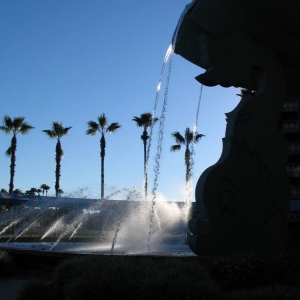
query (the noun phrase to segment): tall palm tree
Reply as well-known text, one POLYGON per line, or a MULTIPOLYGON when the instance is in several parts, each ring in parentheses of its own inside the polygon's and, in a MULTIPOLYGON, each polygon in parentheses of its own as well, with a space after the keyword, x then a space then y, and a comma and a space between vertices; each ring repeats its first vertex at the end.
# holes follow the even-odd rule
POLYGON ((186 175, 186 186, 187 186, 191 176, 191 152, 190 147, 192 144, 196 144, 204 135, 203 134, 199 134, 196 132, 191 131, 190 128, 186 128, 184 136, 182 135, 177 131, 172 133, 172 136, 175 140, 177 144, 171 146, 170 151, 174 152, 181 149, 181 146, 185 146, 185 155, 186 175))
POLYGON ((13 136, 11 140, 11 144, 6 153, 11 159, 10 170, 10 174, 9 193, 13 193, 14 187, 14 180, 16 161, 17 139, 17 134, 20 133, 25 135, 25 134, 29 133, 30 130, 34 128, 26 122, 25 121, 25 117, 16 117, 13 119, 6 115, 5 114, 3 122, 3 126, 0 126, 0 130, 5 132, 7 134, 11 134, 11 132, 13 136))
POLYGON ((60 183, 60 179, 61 173, 60 175, 61 167, 61 157, 62 159, 64 153, 63 152, 60 141, 62 137, 66 136, 72 127, 64 127, 62 126, 62 122, 57 122, 53 121, 51 130, 43 130, 49 138, 54 139, 54 137, 57 141, 56 148, 56 154, 55 161, 56 159, 56 164, 55 179, 56 177, 55 183, 55 187, 56 197, 60 196, 59 195, 60 183))
POLYGON ((95 136, 98 130, 99 131, 101 135, 100 144, 100 148, 101 168, 101 198, 104 198, 104 163, 106 144, 105 134, 108 133, 113 133, 117 131, 121 126, 119 123, 115 122, 108 125, 107 119, 104 113, 103 113, 97 118, 97 122, 93 121, 90 121, 86 124, 88 124, 88 129, 87 129, 85 134, 95 136))
POLYGON ((147 129, 154 125, 158 120, 158 118, 154 118, 152 114, 149 112, 148 112, 141 114, 140 117, 134 116, 132 120, 135 122, 138 127, 143 127, 143 133, 141 136, 142 142, 143 140, 144 152, 144 192, 145 200, 147 197, 147 163, 148 165, 147 158, 147 140, 149 139, 149 135, 148 134, 147 129))
POLYGON ((40 187, 41 191, 42 189, 43 197, 46 190, 46 195, 47 197, 47 193, 50 188, 51 187, 46 184, 42 184, 40 187))

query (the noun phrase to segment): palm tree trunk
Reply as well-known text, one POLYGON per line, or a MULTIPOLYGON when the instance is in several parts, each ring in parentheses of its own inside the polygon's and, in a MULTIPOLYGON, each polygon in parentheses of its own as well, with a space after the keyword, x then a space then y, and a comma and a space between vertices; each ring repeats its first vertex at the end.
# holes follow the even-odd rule
POLYGON ((147 198, 147 155, 146 151, 147 145, 147 140, 145 140, 144 143, 144 187, 145 201, 147 198))
POLYGON ((15 169, 16 163, 15 165, 16 159, 17 141, 16 135, 14 134, 11 141, 11 156, 10 173, 10 178, 9 189, 9 193, 13 193, 14 187, 14 181, 15 169))
POLYGON ((147 198, 147 141, 149 137, 147 132, 145 129, 142 136, 141 137, 142 141, 143 139, 144 151, 144 193, 145 201, 147 198))
POLYGON ((100 142, 100 146, 101 152, 100 150, 101 164, 101 199, 105 198, 104 197, 104 163, 105 151, 106 143, 105 138, 103 132, 102 135, 100 142))
POLYGON ((59 139, 56 145, 56 169, 55 173, 56 177, 55 186, 56 197, 58 197, 59 193, 60 183, 60 179, 61 173, 60 175, 61 164, 62 150, 60 141, 59 139))
POLYGON ((190 185, 191 173, 190 151, 188 147, 187 147, 185 152, 185 156, 186 172, 186 187, 187 197, 186 201, 189 202, 190 200, 191 189, 190 185))

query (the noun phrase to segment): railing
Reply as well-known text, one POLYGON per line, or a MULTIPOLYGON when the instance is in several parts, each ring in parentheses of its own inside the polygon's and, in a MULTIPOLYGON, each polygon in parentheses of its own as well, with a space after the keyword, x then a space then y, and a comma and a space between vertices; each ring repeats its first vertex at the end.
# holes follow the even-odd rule
POLYGON ((285 102, 283 107, 283 111, 297 111, 299 107, 299 100, 295 100, 294 102, 285 102))
POLYGON ((290 154, 295 154, 299 153, 300 155, 300 141, 289 141, 288 144, 288 150, 290 154))
POLYGON ((300 164, 295 164, 289 163, 291 164, 287 164, 286 169, 289 176, 290 177, 300 177, 300 164))
POLYGON ((283 123, 282 128, 284 131, 285 132, 299 132, 300 125, 298 120, 284 120, 283 123))

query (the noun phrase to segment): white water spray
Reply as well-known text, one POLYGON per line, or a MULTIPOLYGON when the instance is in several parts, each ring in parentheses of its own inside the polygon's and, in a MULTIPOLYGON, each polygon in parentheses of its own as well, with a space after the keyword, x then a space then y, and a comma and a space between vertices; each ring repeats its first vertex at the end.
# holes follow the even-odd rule
MULTIPOLYGON (((195 146, 195 140, 193 139, 191 146, 191 151, 189 168, 188 172, 189 176, 186 186, 186 195, 184 211, 184 216, 185 220, 187 220, 191 206, 191 201, 192 181, 192 172, 194 164, 195 146)), ((193 137, 195 137, 197 132, 199 114, 202 97, 203 87, 201 84, 196 114, 195 121, 193 129, 193 137)))
POLYGON ((5 227, 3 229, 0 233, 0 236, 3 234, 10 228, 14 225, 18 223, 20 220, 18 219, 14 221, 5 227))

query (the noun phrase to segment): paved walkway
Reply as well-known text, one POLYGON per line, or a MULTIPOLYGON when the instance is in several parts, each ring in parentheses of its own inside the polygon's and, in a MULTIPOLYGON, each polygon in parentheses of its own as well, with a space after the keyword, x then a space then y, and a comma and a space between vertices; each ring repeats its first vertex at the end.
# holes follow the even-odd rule
POLYGON ((1 278, 0 281, 0 296, 1 300, 16 300, 16 298, 18 291, 22 288, 23 284, 28 280, 26 279, 24 279, 17 276, 13 276, 15 277, 1 278))

